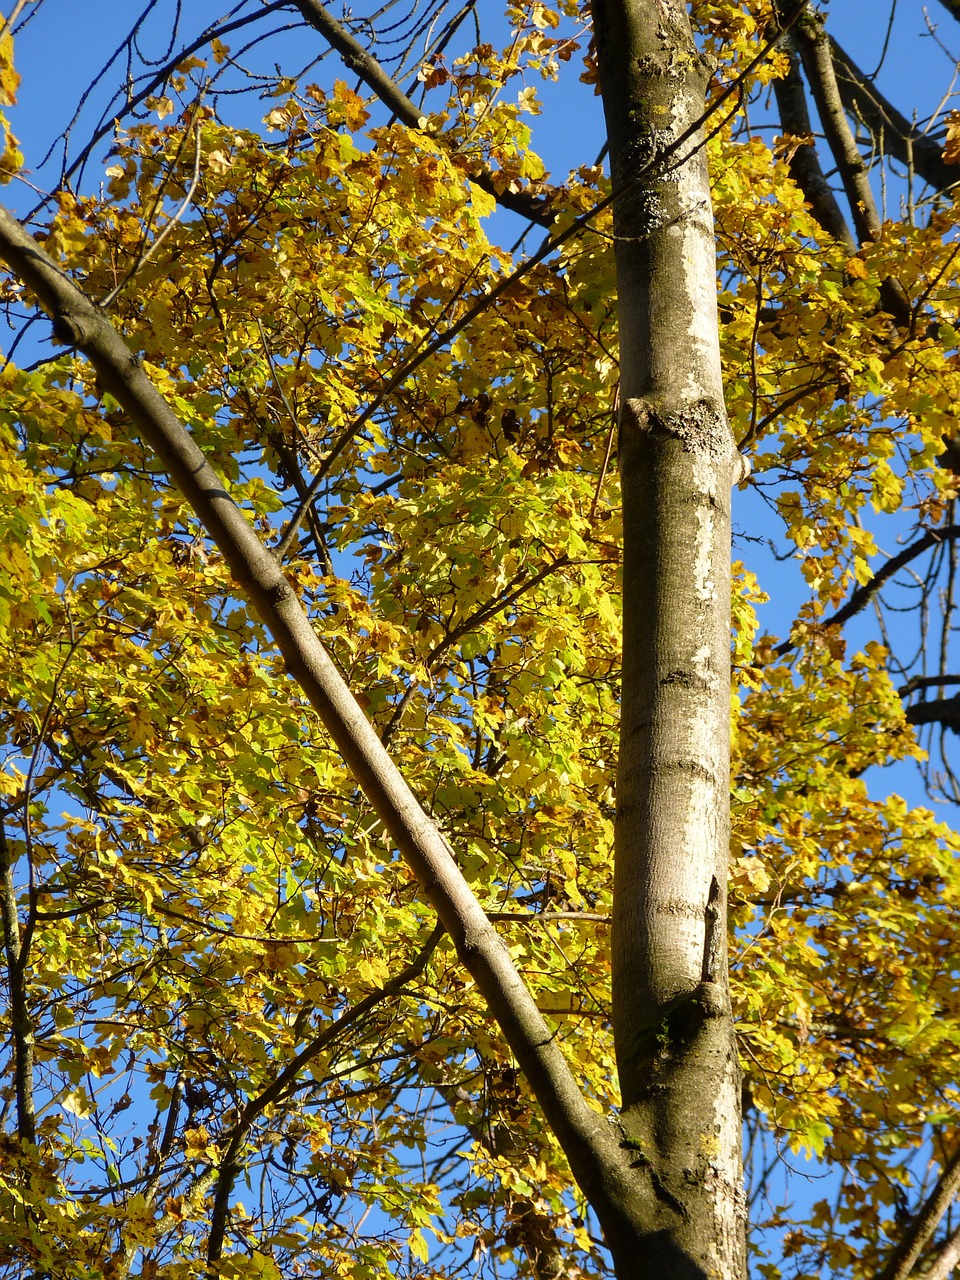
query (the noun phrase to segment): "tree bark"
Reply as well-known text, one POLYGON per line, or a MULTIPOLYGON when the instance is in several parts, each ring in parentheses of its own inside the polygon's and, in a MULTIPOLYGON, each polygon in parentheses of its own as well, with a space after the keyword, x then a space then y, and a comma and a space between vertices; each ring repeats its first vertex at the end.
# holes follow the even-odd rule
POLYGON ((805 91, 798 64, 798 58, 790 34, 785 34, 779 44, 779 51, 788 58, 789 68, 787 75, 772 82, 784 133, 799 136, 811 136, 811 145, 799 145, 789 161, 790 174, 799 187, 810 206, 814 216, 824 231, 845 245, 852 255, 856 250, 857 246, 831 188, 823 172, 817 152, 812 143, 813 130, 807 107, 805 91))
MULTIPOLYGON (((960 1147, 945 1164, 938 1180, 924 1203, 920 1206, 903 1236, 878 1274, 877 1280, 908 1280, 927 1245, 960 1191, 960 1147)), ((956 1250, 955 1238, 952 1233, 938 1258, 934 1261, 933 1271, 939 1270, 956 1250)))
POLYGON ((858 241, 862 244, 879 239, 881 222, 871 189, 868 165, 859 151, 847 118, 837 81, 830 42, 825 30, 823 17, 808 0, 777 0, 776 6, 784 25, 792 26, 792 37, 798 48, 830 149, 836 162, 849 204, 858 241))
POLYGON ((655 1226, 644 1242, 645 1275, 736 1277, 744 1275, 744 1214, 740 1154, 740 1078, 726 975, 726 888, 729 830, 730 488, 742 473, 723 404, 717 320, 715 248, 706 158, 699 128, 709 71, 697 51, 681 0, 594 0, 594 17, 614 189, 624 191, 614 204, 621 355, 620 465, 624 508, 624 629, 621 749, 617 786, 616 863, 613 927, 613 1017, 626 1132, 648 1179, 655 1226))

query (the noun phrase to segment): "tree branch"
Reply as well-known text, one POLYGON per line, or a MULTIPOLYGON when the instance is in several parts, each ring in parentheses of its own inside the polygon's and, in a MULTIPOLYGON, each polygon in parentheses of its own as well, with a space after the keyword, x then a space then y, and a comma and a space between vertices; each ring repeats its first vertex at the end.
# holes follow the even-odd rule
POLYGON ((957 1227, 942 1245, 932 1264, 924 1273, 924 1280, 947 1280, 960 1260, 960 1227, 957 1227))
POLYGON ((952 697, 919 702, 907 708, 905 715, 908 722, 916 726, 937 723, 960 734, 960 693, 952 697))
POLYGON ((916 691, 934 687, 940 687, 951 685, 960 684, 960 675, 939 674, 934 676, 916 676, 911 678, 897 690, 898 696, 905 697, 916 691))
POLYGON ((824 627, 840 626, 864 609, 869 602, 897 572, 910 562, 934 546, 960 538, 960 526, 956 525, 930 531, 886 562, 868 582, 858 587, 852 594, 848 602, 823 623, 824 627))
MULTIPOLYGON (((441 656, 461 638, 490 618, 513 603, 555 571, 571 563, 570 558, 565 555, 546 566, 514 589, 482 606, 439 641, 427 658, 426 665, 428 672, 436 666, 441 656)), ((411 683, 396 706, 381 735, 381 741, 386 747, 392 739, 419 684, 411 683)))
POLYGON ((29 2, 29 0, 16 0, 16 3, 9 17, 5 20, 0 28, 0 41, 9 33, 20 14, 29 2))
MULTIPOLYGON (((823 16, 809 0, 775 0, 780 24, 793 23, 793 39, 798 49, 828 143, 836 163, 850 207, 857 239, 862 245, 876 240, 881 236, 881 222, 870 184, 869 168, 861 153, 849 124, 838 85, 830 40, 825 31, 823 16)), ((881 281, 880 294, 884 310, 900 325, 911 329, 915 321, 909 300, 900 284, 891 276, 881 281)))
POLYGON ((25 966, 26 952, 22 945, 11 855, 4 827, 0 823, 0 909, 7 974, 14 1062, 14 1079, 18 1135, 23 1142, 32 1143, 36 1141, 36 1117, 33 1092, 34 1048, 33 1028, 26 997, 25 966))
POLYGON ((778 44, 778 50, 789 59, 788 75, 774 81, 774 91, 784 132, 800 138, 810 138, 810 144, 803 143, 794 150, 789 162, 789 172, 809 204, 815 218, 826 233, 847 246, 852 255, 857 246, 846 220, 823 172, 816 149, 812 144, 813 132, 796 50, 791 36, 784 36, 778 44))
MULTIPOLYGON (((306 22, 319 32, 340 55, 347 67, 357 75, 404 124, 413 129, 422 129, 426 123, 423 113, 385 71, 381 65, 318 0, 293 0, 306 22)), ((497 189, 493 176, 485 169, 471 175, 471 179, 503 207, 544 228, 548 228, 553 220, 549 198, 535 196, 527 192, 513 192, 497 189)))
POLYGON ((781 16, 794 17, 793 38, 799 51, 830 149, 836 162, 850 206, 857 237, 860 243, 876 240, 880 236, 881 223, 870 185, 868 167, 857 146, 847 119, 838 86, 829 39, 824 28, 823 17, 808 0, 778 0, 777 7, 781 16))
POLYGON ((448 843, 412 793, 325 650, 282 571, 203 454, 145 373, 138 359, 99 311, 8 212, 0 207, 0 256, 52 315, 55 338, 84 352, 97 372, 100 385, 121 404, 223 554, 235 580, 257 612, 284 657, 288 670, 304 692, 454 941, 461 960, 496 1018, 571 1166, 574 1177, 593 1206, 611 1246, 627 1251, 645 1225, 638 1220, 637 1177, 613 1127, 587 1104, 556 1041, 519 974, 507 950, 460 872, 448 843))
POLYGON ((915 171, 922 179, 937 191, 943 191, 960 181, 960 170, 943 162, 942 146, 914 126, 893 106, 865 76, 833 37, 828 37, 833 59, 837 72, 836 79, 841 98, 848 111, 859 119, 882 144, 884 151, 915 171))
POLYGON ((923 1250, 960 1190, 960 1147, 944 1167, 932 1191, 914 1217, 909 1227, 884 1266, 877 1275, 876 1280, 907 1280, 923 1250))

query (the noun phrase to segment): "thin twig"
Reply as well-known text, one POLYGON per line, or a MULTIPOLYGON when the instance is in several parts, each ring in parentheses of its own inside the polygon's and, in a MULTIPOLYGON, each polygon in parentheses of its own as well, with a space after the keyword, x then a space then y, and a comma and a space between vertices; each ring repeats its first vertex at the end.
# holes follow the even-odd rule
POLYGON ((438 922, 416 958, 398 974, 346 1011, 309 1042, 275 1077, 273 1081, 247 1103, 231 1133, 221 1163, 211 1215, 207 1259, 211 1264, 221 1257, 232 1191, 241 1167, 241 1153, 246 1137, 256 1120, 264 1110, 295 1086, 297 1077, 303 1068, 329 1046, 350 1026, 368 1013, 384 1000, 400 993, 406 984, 420 975, 445 932, 443 925, 438 922))
POLYGON ((0 28, 0 40, 4 39, 8 34, 22 11, 31 0, 17 0, 13 11, 0 28))
MULTIPOLYGON (((202 89, 194 104, 191 125, 184 137, 184 145, 191 131, 195 134, 195 158, 193 175, 182 202, 168 222, 148 247, 141 250, 133 264, 123 278, 98 304, 103 310, 107 310, 120 293, 157 251, 175 225, 179 223, 191 204, 199 181, 201 168, 201 148, 199 124, 200 119, 199 108, 203 92, 202 89)), ((156 204, 148 218, 144 236, 145 245, 150 226, 157 211, 162 193, 162 188, 157 194, 156 204)))
POLYGON ((592 523, 595 519, 597 507, 602 487, 606 477, 613 450, 613 442, 619 423, 620 385, 618 380, 614 393, 613 403, 611 409, 611 421, 607 437, 604 456, 587 519, 592 523))

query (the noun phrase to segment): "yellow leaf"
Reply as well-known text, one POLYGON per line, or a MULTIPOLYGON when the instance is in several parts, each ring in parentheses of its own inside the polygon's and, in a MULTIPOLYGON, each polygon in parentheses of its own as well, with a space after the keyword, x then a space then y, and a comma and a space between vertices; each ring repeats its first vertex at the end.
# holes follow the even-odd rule
POLYGON ((14 69, 13 62, 13 37, 8 33, 0 42, 0 105, 8 106, 16 104, 16 92, 21 79, 14 69))
POLYGON ((421 1231, 418 1229, 411 1232, 408 1242, 408 1246, 412 1255, 425 1264, 428 1261, 429 1251, 427 1243, 421 1231))
POLYGON ((173 103, 171 99, 165 96, 157 97, 148 97, 145 104, 149 110, 155 111, 157 115, 161 120, 172 113, 173 109, 173 103))
POLYGON ((493 213, 496 208, 496 201, 494 197, 483 190, 471 180, 469 184, 471 199, 471 205, 474 212, 478 217, 485 217, 493 213))
POLYGON ((90 1099, 86 1091, 81 1085, 66 1094, 59 1102, 63 1110, 80 1118, 85 1118, 92 1113, 93 1107, 90 1099))
POLYGON ((222 149, 218 149, 207 155, 207 168, 216 176, 221 177, 231 168, 232 162, 226 153, 222 149))
POLYGON ((960 111, 951 111, 946 117, 946 127, 945 144, 943 150, 943 159, 945 164, 955 164, 960 163, 960 111))

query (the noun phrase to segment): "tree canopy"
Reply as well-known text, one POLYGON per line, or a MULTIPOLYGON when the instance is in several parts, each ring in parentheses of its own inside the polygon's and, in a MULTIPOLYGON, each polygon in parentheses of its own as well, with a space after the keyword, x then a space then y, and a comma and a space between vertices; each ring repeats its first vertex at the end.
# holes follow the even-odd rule
MULTIPOLYGON (((609 999, 621 658, 618 306, 610 171, 602 154, 550 174, 538 154, 538 131, 565 127, 538 106, 542 87, 599 78, 588 4, 392 5, 337 17, 314 0, 242 4, 200 31, 173 6, 147 4, 104 74, 117 95, 82 140, 69 129, 39 192, 15 136, 20 48, 70 38, 40 1, 16 6, 0 41, 4 181, 34 245, 97 305, 255 529, 495 928, 593 1113, 614 1117, 620 1104, 609 999)), ((341 745, 332 741, 225 557, 72 330, 35 323, 38 287, 14 268, 2 281, 8 335, 0 379, 0 859, 6 1001, 0 1094, 0 1275, 77 1280, 297 1277, 601 1276, 611 1271, 600 1228, 528 1075, 341 745)), ((695 42, 712 70, 700 112, 714 208, 724 397, 736 445, 753 470, 733 494, 765 521, 734 538, 730 986, 744 1086, 752 1264, 762 1277, 947 1275, 960 1242, 948 1209, 960 1181, 960 846, 951 809, 905 802, 875 766, 916 761, 935 801, 960 800, 948 750, 960 723, 955 646, 960 295, 956 195, 960 110, 909 124, 912 102, 890 103, 810 3, 696 3, 689 7, 695 42), (768 635, 757 611, 785 585, 758 544, 768 539, 803 572, 791 626, 768 635)), ((955 38, 956 6, 943 3, 943 36, 955 38)))

